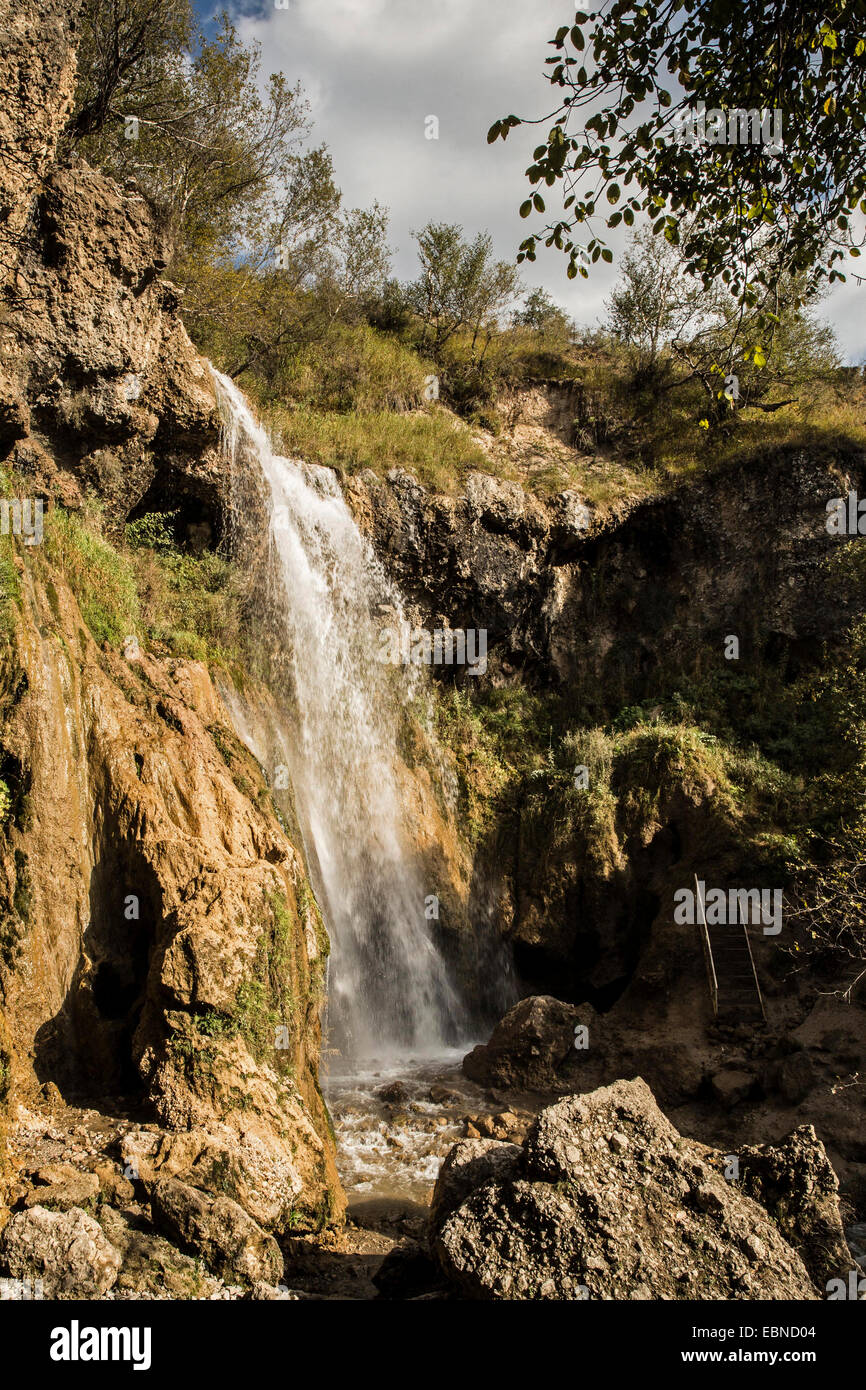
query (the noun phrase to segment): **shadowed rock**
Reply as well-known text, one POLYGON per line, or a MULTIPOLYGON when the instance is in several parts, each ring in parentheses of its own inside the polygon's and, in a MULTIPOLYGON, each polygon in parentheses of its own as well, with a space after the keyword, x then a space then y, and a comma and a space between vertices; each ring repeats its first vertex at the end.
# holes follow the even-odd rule
MULTIPOLYGON (((815 1299, 818 1295, 800 1255, 784 1237, 765 1208, 724 1176, 724 1156, 679 1135, 657 1106, 650 1090, 640 1078, 562 1100, 539 1114, 522 1148, 487 1141, 459 1144, 446 1161, 433 1198, 432 1246, 445 1274, 463 1296, 478 1299, 608 1300, 655 1299, 815 1299)), ((800 1131, 804 1152, 814 1153, 814 1138, 800 1131)), ((823 1149, 814 1164, 820 1172, 823 1149)))

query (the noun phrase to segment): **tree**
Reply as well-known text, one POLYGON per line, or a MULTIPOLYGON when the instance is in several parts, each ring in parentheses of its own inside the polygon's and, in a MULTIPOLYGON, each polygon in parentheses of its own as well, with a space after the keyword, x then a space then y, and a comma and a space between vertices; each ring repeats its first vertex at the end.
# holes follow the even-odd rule
POLYGON ((620 279, 606 303, 610 331, 629 353, 635 375, 642 380, 658 379, 662 357, 669 356, 671 343, 681 339, 690 327, 695 328, 703 300, 700 286, 684 274, 682 255, 670 243, 643 230, 634 236, 623 257, 620 279))
POLYGON ((790 948, 796 958, 829 969, 836 983, 831 992, 850 1003, 866 977, 866 827, 860 826, 825 846, 829 862, 816 869, 808 876, 804 875, 787 907, 786 916, 794 925, 796 937, 790 948))
POLYGON ((682 247, 655 236, 648 226, 634 234, 624 254, 620 279, 607 302, 609 330, 630 357, 635 384, 652 386, 659 391, 669 391, 697 380, 707 395, 709 415, 719 421, 748 406, 774 410, 785 401, 765 403, 764 398, 779 386, 787 393, 836 370, 840 362, 832 328, 815 316, 820 290, 792 284, 786 275, 778 284, 775 299, 775 329, 771 346, 757 356, 752 346, 760 327, 761 309, 747 309, 718 284, 705 291, 698 280, 688 276, 682 247), (725 386, 725 379, 736 377, 736 392, 725 386))
POLYGON ((528 293, 523 304, 512 316, 512 322, 515 327, 526 328, 548 337, 564 340, 571 334, 571 319, 555 302, 545 290, 536 287, 528 293))
POLYGON ((418 243, 422 274, 406 287, 407 302, 428 329, 426 346, 435 360, 439 358, 446 343, 460 328, 472 331, 472 351, 474 355, 479 336, 484 331, 486 341, 497 320, 519 293, 519 277, 514 265, 494 260, 490 235, 481 232, 470 243, 464 239, 462 227, 453 224, 428 223, 421 231, 413 234, 418 243))
POLYGON ((141 109, 156 112, 167 98, 170 80, 171 57, 189 49, 195 26, 190 0, 84 0, 79 13, 78 41, 76 47, 78 77, 75 104, 69 131, 76 142, 104 131, 110 126, 123 126, 125 115, 141 109))
POLYGON ((363 313, 367 307, 380 300, 390 275, 391 256, 388 244, 388 213, 375 199, 370 209, 354 208, 345 213, 339 224, 334 242, 334 257, 337 284, 342 297, 353 305, 356 313, 363 313))
POLYGON ((243 255, 282 224, 297 172, 300 141, 307 131, 307 110, 299 84, 291 88, 282 74, 271 75, 263 97, 259 89, 259 48, 242 44, 226 15, 212 41, 200 32, 187 0, 85 0, 79 56, 79 78, 68 138, 86 157, 121 180, 132 177, 159 214, 179 265, 204 257, 243 255))
MULTIPOLYGON (((839 265, 846 255, 859 256, 862 240, 854 215, 866 210, 866 124, 862 96, 866 62, 862 0, 840 0, 831 8, 800 0, 744 7, 729 0, 650 0, 636 7, 624 0, 606 0, 592 15, 576 12, 573 25, 562 24, 553 39, 548 80, 563 96, 555 110, 541 120, 553 122, 526 172, 535 192, 521 204, 521 216, 547 211, 540 188, 568 184, 560 217, 522 241, 517 260, 534 260, 540 239, 567 254, 569 276, 586 275, 593 262, 613 260, 600 227, 633 226, 641 212, 651 215, 654 231, 683 246, 686 269, 710 289, 719 279, 749 309, 768 305, 782 276, 809 289, 817 279, 845 279, 839 265), (770 148, 771 114, 782 112, 784 131, 781 148, 770 148)), ((524 122, 513 114, 496 121, 487 135, 491 142, 524 122)))
POLYGON ((119 180, 132 178, 157 214, 171 248, 170 274, 184 289, 183 314, 199 345, 225 355, 239 373, 254 365, 270 376, 291 347, 323 334, 334 319, 360 313, 365 300, 380 290, 388 274, 387 214, 380 206, 343 212, 330 154, 325 146, 302 148, 308 131, 307 108, 299 84, 291 88, 281 72, 261 86, 259 47, 243 44, 225 14, 213 39, 202 34, 188 0, 84 0, 75 108, 67 131, 70 144, 119 180))

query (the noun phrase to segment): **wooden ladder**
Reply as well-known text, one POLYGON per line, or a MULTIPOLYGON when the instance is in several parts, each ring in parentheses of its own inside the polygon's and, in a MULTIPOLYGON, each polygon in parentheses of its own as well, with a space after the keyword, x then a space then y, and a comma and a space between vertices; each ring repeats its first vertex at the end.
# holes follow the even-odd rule
POLYGON ((707 925, 704 904, 695 875, 695 883, 698 923, 703 946, 714 1017, 728 1023, 767 1021, 764 1006, 754 963, 747 922, 742 920, 738 901, 738 922, 721 925, 707 925))

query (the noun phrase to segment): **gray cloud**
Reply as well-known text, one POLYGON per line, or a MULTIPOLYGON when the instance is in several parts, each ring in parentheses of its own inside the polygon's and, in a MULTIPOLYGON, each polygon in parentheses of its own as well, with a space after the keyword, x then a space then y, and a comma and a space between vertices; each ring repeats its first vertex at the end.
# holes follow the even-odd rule
MULTIPOLYGON (((265 67, 302 82, 311 105, 315 140, 329 144, 347 206, 365 206, 377 199, 390 209, 396 273, 403 279, 415 274, 416 259, 410 231, 432 219, 460 223, 469 234, 489 229, 498 255, 511 260, 528 228, 516 212, 529 187, 523 173, 547 125, 514 130, 505 144, 486 145, 486 131, 495 119, 510 112, 529 118, 549 113, 556 98, 543 76, 548 39, 574 12, 568 0, 289 0, 288 9, 279 9, 266 3, 254 17, 236 18, 241 35, 261 43, 265 67), (439 118, 439 139, 425 139, 425 116, 439 118)), ((616 277, 616 259, 624 239, 613 234, 614 266, 595 266, 589 281, 567 281, 563 256, 542 249, 534 266, 523 266, 526 286, 543 286, 581 323, 594 324, 616 277)), ((862 303, 854 280, 834 290, 824 307, 851 362, 866 359, 862 303)))

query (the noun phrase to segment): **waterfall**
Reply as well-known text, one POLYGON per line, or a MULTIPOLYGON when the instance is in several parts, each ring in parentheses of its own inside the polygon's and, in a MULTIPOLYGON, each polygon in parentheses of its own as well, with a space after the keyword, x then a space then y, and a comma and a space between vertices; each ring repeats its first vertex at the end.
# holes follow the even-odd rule
MULTIPOLYGON (((425 915, 425 902, 437 887, 425 880, 404 831, 398 775, 398 738, 405 711, 418 695, 419 668, 385 665, 379 658, 381 628, 406 624, 400 597, 350 514, 334 471, 278 455, 234 382, 215 371, 226 451, 234 478, 244 478, 244 490, 260 486, 259 514, 268 531, 260 609, 283 658, 292 735, 287 744, 291 783, 310 871, 332 944, 328 986, 328 1029, 343 1053, 355 1059, 434 1055, 459 1041, 464 1033, 462 1009, 425 915)), ((241 502, 233 525, 240 530, 256 526, 241 502)))

